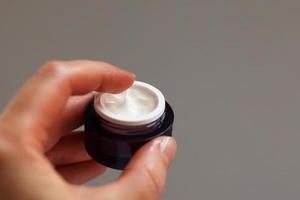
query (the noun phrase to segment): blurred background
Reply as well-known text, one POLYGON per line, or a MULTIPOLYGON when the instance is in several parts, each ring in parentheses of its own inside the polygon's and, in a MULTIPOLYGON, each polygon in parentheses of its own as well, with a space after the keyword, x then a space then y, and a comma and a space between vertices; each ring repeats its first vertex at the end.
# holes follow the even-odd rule
MULTIPOLYGON (((292 0, 229 0, 225 1, 209 0, 190 0, 140 1, 136 0, 118 1, 114 0, 32 1, 1 0, 0 5, 0 108, 2 109, 26 79, 47 60, 56 59, 94 59, 107 61, 137 74, 137 79, 153 84, 161 89, 175 110, 176 120, 174 133, 179 145, 177 157, 170 170, 166 190, 161 199, 168 200, 174 199, 237 200, 246 200, 261 199, 268 200, 299 199, 300 195, 300 77, 300 11, 300 1, 292 0)), ((103 184, 112 180, 118 175, 119 171, 109 170, 104 176, 91 181, 89 185, 103 184)))

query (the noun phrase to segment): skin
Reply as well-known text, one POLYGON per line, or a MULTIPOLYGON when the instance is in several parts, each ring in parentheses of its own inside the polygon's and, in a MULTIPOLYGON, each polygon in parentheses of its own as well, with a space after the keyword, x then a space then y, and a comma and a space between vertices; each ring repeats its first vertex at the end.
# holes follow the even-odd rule
POLYGON ((74 133, 75 129, 82 125, 85 106, 92 97, 93 91, 117 93, 129 88, 136 77, 132 74, 104 62, 84 60, 77 60, 73 61, 52 61, 45 64, 26 82, 0 116, 0 200, 34 200, 60 199, 67 200, 82 199, 97 200, 101 199, 108 200, 126 199, 135 200, 141 199, 146 200, 158 199, 163 190, 168 169, 176 151, 176 143, 174 139, 169 137, 159 137, 143 146, 135 155, 117 180, 105 185, 94 187, 88 187, 80 185, 104 172, 105 167, 93 161, 87 154, 83 145, 83 132, 74 133))

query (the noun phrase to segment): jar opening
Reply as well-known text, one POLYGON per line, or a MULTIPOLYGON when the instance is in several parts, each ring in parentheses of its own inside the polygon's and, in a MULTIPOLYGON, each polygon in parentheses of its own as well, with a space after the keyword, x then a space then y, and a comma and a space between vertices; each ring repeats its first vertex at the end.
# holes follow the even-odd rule
POLYGON ((162 93, 158 89, 151 85, 140 81, 135 81, 131 87, 125 91, 118 94, 100 93, 95 96, 94 105, 95 111, 104 119, 109 122, 113 123, 117 125, 130 126, 137 126, 146 125, 156 121, 162 116, 165 110, 165 99, 162 93))

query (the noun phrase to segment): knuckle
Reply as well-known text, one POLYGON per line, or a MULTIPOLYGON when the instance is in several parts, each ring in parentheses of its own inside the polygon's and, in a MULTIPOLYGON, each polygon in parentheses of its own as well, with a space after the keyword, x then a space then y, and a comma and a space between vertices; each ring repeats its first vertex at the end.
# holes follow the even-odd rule
POLYGON ((51 60, 53 61, 49 61, 45 63, 42 67, 39 72, 43 74, 51 75, 55 74, 53 75, 57 74, 62 73, 60 72, 64 69, 64 65, 63 62, 56 60, 51 60))

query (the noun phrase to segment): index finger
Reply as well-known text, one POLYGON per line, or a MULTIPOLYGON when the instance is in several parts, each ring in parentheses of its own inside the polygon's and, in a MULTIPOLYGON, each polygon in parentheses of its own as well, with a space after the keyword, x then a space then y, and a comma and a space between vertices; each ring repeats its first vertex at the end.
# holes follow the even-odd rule
MULTIPOLYGON (((74 61, 54 61, 46 63, 29 81, 27 81, 4 112, 2 117, 10 122, 13 121, 24 129, 25 127, 31 130, 31 134, 37 132, 32 130, 41 130, 41 132, 47 132, 46 130, 51 127, 63 109, 69 97, 73 95, 85 94, 95 90, 99 91, 116 93, 126 89, 134 82, 134 75, 111 65, 103 62, 84 60, 78 60, 74 61)), ((45 141, 49 136, 45 133, 43 134, 39 133, 33 136, 45 141)))

